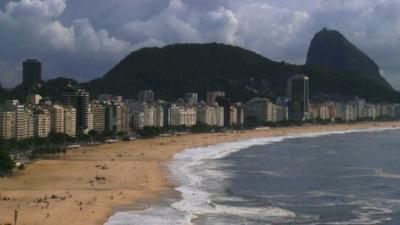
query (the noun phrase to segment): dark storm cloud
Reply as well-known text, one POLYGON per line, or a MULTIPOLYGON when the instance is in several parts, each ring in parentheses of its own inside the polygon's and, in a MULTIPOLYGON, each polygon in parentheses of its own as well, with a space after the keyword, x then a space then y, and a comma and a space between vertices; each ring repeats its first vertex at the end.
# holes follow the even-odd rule
POLYGON ((166 44, 181 42, 220 42, 237 45, 253 50, 275 60, 283 60, 295 63, 304 63, 307 49, 313 34, 323 27, 337 29, 376 60, 381 67, 384 74, 395 87, 400 87, 399 73, 400 69, 400 49, 398 45, 400 37, 400 19, 399 15, 400 5, 397 0, 304 0, 300 1, 286 0, 87 0, 22 0, 8 1, 0 0, 1 9, 0 14, 0 81, 9 86, 14 85, 20 81, 21 74, 20 63, 24 58, 33 57, 41 59, 45 64, 45 78, 63 75, 80 80, 88 80, 102 75, 129 52, 147 46, 162 46, 166 44))

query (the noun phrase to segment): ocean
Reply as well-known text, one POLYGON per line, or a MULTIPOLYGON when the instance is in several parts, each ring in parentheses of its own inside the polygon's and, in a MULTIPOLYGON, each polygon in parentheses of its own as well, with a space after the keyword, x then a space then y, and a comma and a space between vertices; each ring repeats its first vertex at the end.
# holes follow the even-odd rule
POLYGON ((379 224, 400 225, 400 130, 392 129, 381 130, 311 133, 291 136, 249 139, 205 147, 190 149, 176 155, 168 166, 170 177, 181 196, 165 198, 144 211, 120 212, 111 217, 106 225, 139 225, 143 224, 162 225, 229 225, 233 224, 246 225, 318 225, 322 224, 331 225, 351 224, 360 225, 379 224))

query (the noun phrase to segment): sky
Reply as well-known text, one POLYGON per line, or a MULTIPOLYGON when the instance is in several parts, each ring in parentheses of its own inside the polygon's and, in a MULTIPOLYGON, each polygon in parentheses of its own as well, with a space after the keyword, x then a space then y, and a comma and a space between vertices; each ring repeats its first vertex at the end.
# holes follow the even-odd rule
POLYGON ((240 46, 254 51, 274 60, 300 64, 305 64, 307 50, 314 34, 325 27, 339 31, 377 62, 383 75, 396 89, 400 89, 400 0, 395 0, 0 0, 0 81, 4 87, 13 87, 22 81, 22 61, 27 58, 37 58, 43 62, 43 78, 48 79, 61 76, 73 78, 79 81, 86 81, 102 76, 129 53, 144 47, 159 47, 174 43, 200 43, 217 42, 240 46))

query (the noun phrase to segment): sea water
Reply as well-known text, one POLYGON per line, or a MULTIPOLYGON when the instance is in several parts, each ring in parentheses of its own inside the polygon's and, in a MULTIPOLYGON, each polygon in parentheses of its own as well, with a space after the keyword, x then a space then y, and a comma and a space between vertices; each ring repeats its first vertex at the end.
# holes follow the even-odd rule
POLYGON ((170 199, 153 205, 144 211, 126 212, 118 213, 111 217, 106 225, 151 224, 175 225, 194 224, 201 225, 205 224, 220 225, 230 224, 257 225, 274 224, 278 225, 299 224, 339 224, 381 224, 400 225, 400 129, 372 129, 367 131, 357 130, 342 132, 308 133, 280 137, 258 138, 244 140, 205 147, 190 149, 176 155, 168 166, 170 177, 181 197, 170 199))

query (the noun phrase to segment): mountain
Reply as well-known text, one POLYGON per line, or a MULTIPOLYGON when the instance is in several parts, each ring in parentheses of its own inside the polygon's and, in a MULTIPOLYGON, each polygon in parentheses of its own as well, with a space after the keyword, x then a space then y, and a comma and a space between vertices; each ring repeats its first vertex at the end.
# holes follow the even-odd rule
MULTIPOLYGON (((30 94, 38 94, 45 98, 50 99, 57 102, 61 102, 61 93, 70 85, 71 85, 77 88, 81 85, 78 82, 72 79, 60 77, 58 78, 52 79, 43 82, 39 85, 29 88, 25 87, 21 84, 12 89, 8 94, 7 92, 7 98, 17 99, 21 102, 26 102, 26 97, 30 94)), ((1 96, 1 89, 0 92, 0 103, 3 102, 1 96)))
POLYGON ((233 98, 247 98, 254 96, 256 92, 264 95, 273 94, 268 87, 273 86, 275 92, 283 94, 287 77, 294 72, 295 67, 273 62, 255 53, 237 47, 212 43, 210 44, 182 44, 170 45, 163 48, 145 48, 132 53, 125 58, 102 78, 94 80, 88 84, 88 89, 95 93, 104 93, 119 94, 130 97, 134 97, 138 91, 149 89, 154 90, 158 96, 173 100, 183 96, 185 92, 195 91, 204 96, 207 91, 214 90, 223 90, 229 93, 233 98), (275 76, 279 73, 284 76, 275 76), (292 69, 291 73, 286 69, 292 69))
POLYGON ((4 102, 7 98, 9 94, 8 91, 3 88, 2 87, 0 82, 0 103, 4 102))
POLYGON ((157 96, 166 100, 174 100, 183 96, 185 92, 197 92, 203 99, 206 92, 212 90, 224 90, 232 99, 244 101, 256 96, 273 98, 286 95, 286 84, 289 77, 297 73, 307 74, 310 78, 311 95, 316 97, 323 96, 329 98, 333 96, 340 99, 349 98, 357 96, 373 101, 397 102, 400 98, 400 94, 384 82, 377 82, 377 77, 372 74, 367 76, 352 70, 334 70, 321 66, 311 64, 300 66, 293 65, 282 62, 275 62, 251 51, 238 47, 214 43, 208 44, 179 44, 171 45, 161 48, 144 48, 131 53, 101 78, 82 84, 83 87, 87 89, 94 95, 105 93, 130 97, 136 97, 138 91, 149 89, 154 90, 157 96))
POLYGON ((333 30, 328 30, 326 28, 316 34, 312 40, 308 52, 306 65, 310 65, 319 66, 339 71, 352 71, 374 79, 379 83, 388 87, 390 87, 389 83, 382 77, 379 71, 379 66, 374 61, 345 38, 340 32, 333 30))

